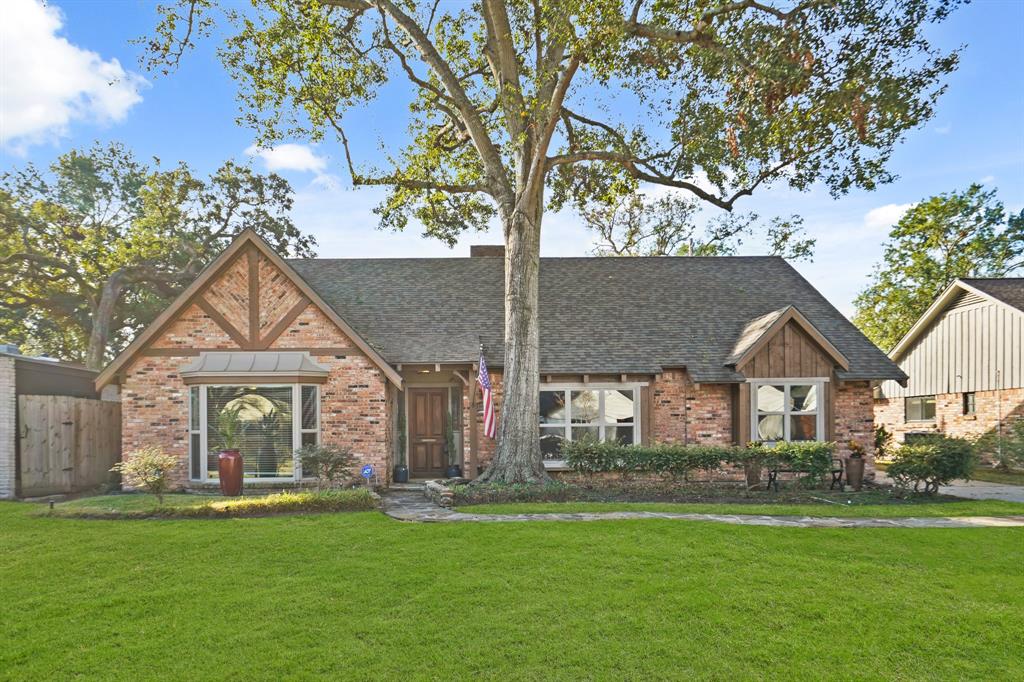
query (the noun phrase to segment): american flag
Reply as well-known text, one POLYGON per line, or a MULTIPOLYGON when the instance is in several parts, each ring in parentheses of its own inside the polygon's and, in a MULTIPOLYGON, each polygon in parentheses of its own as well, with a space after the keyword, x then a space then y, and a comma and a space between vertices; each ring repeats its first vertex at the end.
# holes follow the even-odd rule
POLYGON ((483 399, 483 421, 484 433, 488 438, 495 439, 496 435, 496 420, 492 392, 492 387, 483 353, 481 352, 479 365, 478 382, 481 388, 483 399))

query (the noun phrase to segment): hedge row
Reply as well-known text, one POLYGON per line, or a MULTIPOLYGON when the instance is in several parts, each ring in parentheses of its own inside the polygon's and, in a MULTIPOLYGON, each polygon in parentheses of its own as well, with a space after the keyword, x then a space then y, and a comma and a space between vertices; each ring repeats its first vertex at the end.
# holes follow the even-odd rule
POLYGON ((567 465, 575 472, 589 474, 613 472, 625 475, 644 473, 683 478, 696 471, 712 472, 725 466, 738 465, 746 467, 783 468, 801 471, 814 478, 830 472, 835 451, 835 443, 815 442, 780 443, 772 447, 753 443, 746 447, 666 444, 645 445, 624 445, 612 442, 583 441, 563 442, 561 453, 567 465))

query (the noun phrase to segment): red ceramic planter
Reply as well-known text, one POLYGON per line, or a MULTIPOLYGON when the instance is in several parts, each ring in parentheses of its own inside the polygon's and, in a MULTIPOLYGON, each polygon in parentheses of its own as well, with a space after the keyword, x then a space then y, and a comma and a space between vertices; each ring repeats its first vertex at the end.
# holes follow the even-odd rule
POLYGON ((243 458, 238 450, 226 450, 219 453, 218 458, 219 483, 221 492, 225 496, 241 496, 243 477, 243 458))

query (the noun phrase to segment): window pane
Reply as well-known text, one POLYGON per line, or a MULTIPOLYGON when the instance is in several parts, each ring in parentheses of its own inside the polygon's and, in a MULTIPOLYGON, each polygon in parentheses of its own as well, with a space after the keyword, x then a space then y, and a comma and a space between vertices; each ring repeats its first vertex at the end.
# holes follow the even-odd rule
POLYGON ((202 460, 201 445, 200 441, 201 435, 197 433, 190 435, 190 457, 191 467, 190 465, 191 478, 199 480, 201 476, 202 460))
POLYGON ((599 391, 595 390, 571 391, 571 420, 573 424, 594 424, 599 423, 599 391))
POLYGON ((813 412, 817 410, 818 401, 817 392, 817 385, 794 385, 790 386, 790 410, 800 412, 813 412))
MULTIPOLYGON (((200 428, 199 392, 199 386, 194 386, 190 388, 190 423, 189 427, 191 431, 198 431, 200 428)), ((194 471, 198 471, 197 467, 194 471)))
POLYGON ((540 441, 541 451, 544 459, 561 459, 560 448, 564 438, 564 428, 542 428, 540 430, 540 441))
POLYGON ((633 390, 610 390, 605 392, 605 408, 604 421, 607 424, 620 423, 632 423, 634 419, 634 401, 633 390))
POLYGON ((783 427, 783 415, 763 415, 758 418, 757 434, 758 440, 765 441, 776 441, 783 440, 784 436, 783 427))
POLYGON ((626 445, 634 444, 634 426, 606 426, 605 431, 605 439, 610 442, 613 441, 626 445))
POLYGON ((318 413, 317 406, 317 398, 318 388, 315 386, 301 386, 301 399, 302 418, 301 429, 317 429, 317 424, 318 413))
POLYGON ((783 412, 784 406, 784 387, 780 385, 759 385, 757 388, 757 408, 759 412, 783 412))
POLYGON ((540 421, 542 424, 547 423, 565 423, 566 419, 566 413, 564 401, 565 391, 540 391, 540 421))
POLYGON ((245 476, 252 478, 292 477, 294 473, 292 429, 292 387, 208 386, 207 394, 208 439, 211 451, 208 464, 211 476, 216 476, 217 460, 216 453, 223 448, 222 432, 233 426, 238 433, 238 447, 243 457, 245 476))
POLYGON ((935 405, 935 396, 927 396, 922 398, 922 418, 928 420, 934 419, 936 414, 935 405))
POLYGON ((916 421, 921 420, 921 406, 919 400, 912 398, 905 398, 905 419, 909 421, 916 421))
POLYGON ((318 433, 314 432, 305 432, 301 434, 301 446, 316 445, 318 442, 318 433))
POLYGON ((598 442, 600 436, 599 427, 595 426, 573 426, 571 430, 571 437, 573 441, 587 441, 598 442))
POLYGON ((791 421, 790 424, 791 428, 790 437, 790 441, 809 441, 817 439, 817 433, 816 429, 817 423, 817 416, 813 414, 803 414, 790 416, 791 421))

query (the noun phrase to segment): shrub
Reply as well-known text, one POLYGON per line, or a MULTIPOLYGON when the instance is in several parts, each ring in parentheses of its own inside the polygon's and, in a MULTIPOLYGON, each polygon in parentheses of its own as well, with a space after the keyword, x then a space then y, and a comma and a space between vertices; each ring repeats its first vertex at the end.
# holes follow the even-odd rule
POLYGON ((1015 467, 1024 467, 1024 418, 1019 418, 1005 425, 1002 436, 996 431, 990 431, 979 438, 975 444, 975 452, 978 458, 987 460, 993 463, 996 468, 1003 470, 1008 470, 1015 467))
POLYGON ((831 469, 836 445, 832 442, 803 441, 799 442, 779 442, 771 446, 760 443, 751 443, 743 455, 746 461, 751 461, 768 468, 788 469, 803 472, 802 478, 808 481, 816 481, 828 474, 831 469))
POLYGON ((568 466, 575 472, 584 474, 607 473, 617 473, 627 478, 635 474, 652 474, 674 479, 687 479, 692 472, 701 471, 711 474, 725 465, 743 462, 742 450, 731 446, 666 444, 644 445, 627 445, 611 442, 599 442, 590 439, 563 443, 561 453, 568 466))
POLYGON ((300 459, 303 473, 313 473, 316 477, 318 490, 323 490, 337 485, 353 476, 354 457, 350 450, 336 446, 315 444, 305 446, 296 451, 300 459))
POLYGON ((930 494, 937 492, 940 485, 945 485, 956 479, 969 479, 975 466, 975 454, 972 446, 967 440, 940 436, 930 436, 910 445, 903 445, 896 450, 893 463, 888 466, 887 473, 898 487, 918 492, 923 482, 924 492, 930 494))
POLYGON ((159 504, 163 504, 163 497, 169 486, 168 475, 178 464, 178 459, 172 455, 167 454, 157 447, 145 447, 129 454, 125 460, 114 465, 110 470, 120 474, 125 482, 134 487, 142 488, 147 492, 156 496, 159 504))
POLYGON ((885 426, 880 424, 874 428, 874 448, 876 460, 883 460, 888 461, 892 454, 893 442, 893 434, 887 430, 885 426))

